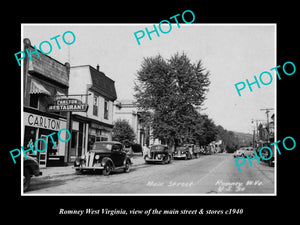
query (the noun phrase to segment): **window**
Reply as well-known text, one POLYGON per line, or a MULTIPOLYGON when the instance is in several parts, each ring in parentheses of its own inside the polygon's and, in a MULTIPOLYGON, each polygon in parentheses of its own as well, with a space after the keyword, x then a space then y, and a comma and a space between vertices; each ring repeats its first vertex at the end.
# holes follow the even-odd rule
POLYGON ((104 119, 108 119, 108 102, 109 101, 105 100, 104 105, 104 119))
POLYGON ((94 95, 93 102, 93 115, 98 116, 98 102, 99 100, 98 96, 94 95))
POLYGON ((108 138, 106 137, 101 136, 100 139, 100 141, 108 141, 108 138))
POLYGON ((112 151, 120 151, 122 148, 122 146, 118 144, 115 144, 114 146, 113 144, 112 151))
POLYGON ((39 95, 37 94, 30 94, 30 104, 29 102, 30 107, 37 108, 38 108, 38 103, 39 95))

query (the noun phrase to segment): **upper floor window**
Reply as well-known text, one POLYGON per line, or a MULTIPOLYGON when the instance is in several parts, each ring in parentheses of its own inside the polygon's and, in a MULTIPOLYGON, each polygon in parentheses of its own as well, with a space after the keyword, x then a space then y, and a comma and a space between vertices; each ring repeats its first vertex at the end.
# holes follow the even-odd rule
POLYGON ((95 95, 94 94, 93 101, 93 114, 94 116, 98 116, 98 107, 99 97, 95 95))
POLYGON ((108 106, 108 102, 106 99, 104 102, 104 119, 108 119, 108 111, 109 113, 108 106))
POLYGON ((30 94, 29 97, 30 95, 30 99, 29 103, 30 107, 32 107, 38 109, 39 95, 40 94, 30 94))

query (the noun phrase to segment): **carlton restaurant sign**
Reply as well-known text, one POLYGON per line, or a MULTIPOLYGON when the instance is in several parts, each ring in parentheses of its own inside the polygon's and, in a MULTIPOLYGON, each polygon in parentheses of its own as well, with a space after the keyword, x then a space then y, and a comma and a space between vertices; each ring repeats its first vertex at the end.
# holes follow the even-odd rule
POLYGON ((54 104, 48 106, 48 111, 51 112, 61 112, 65 111, 65 112, 69 111, 76 112, 86 112, 88 108, 88 104, 84 103, 80 100, 72 98, 59 98, 54 101, 54 104))

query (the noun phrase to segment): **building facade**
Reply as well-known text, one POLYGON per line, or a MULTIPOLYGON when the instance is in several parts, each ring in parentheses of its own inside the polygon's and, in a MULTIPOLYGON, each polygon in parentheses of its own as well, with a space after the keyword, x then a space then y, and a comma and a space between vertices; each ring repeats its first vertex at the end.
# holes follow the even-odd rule
MULTIPOLYGON (((40 167, 53 166, 60 166, 64 165, 66 147, 66 143, 58 141, 57 135, 52 136, 55 142, 55 144, 46 136, 54 132, 58 132, 61 128, 66 128, 66 113, 52 113, 48 112, 48 106, 53 103, 56 95, 67 95, 69 84, 69 75, 70 67, 68 63, 63 64, 48 56, 43 54, 32 46, 29 39, 24 39, 24 52, 29 51, 31 60, 30 60, 28 55, 24 58, 23 67, 23 117, 24 139, 23 145, 24 149, 28 149, 38 139, 45 139, 48 144, 45 151, 41 153, 37 151, 37 155, 30 155, 38 160, 40 167)), ((38 149, 45 149, 44 142, 39 141, 38 149)))
POLYGON ((142 114, 145 112, 139 111, 134 101, 129 99, 124 99, 122 100, 118 100, 116 105, 115 103, 114 117, 114 121, 116 121, 119 119, 123 120, 124 119, 128 121, 131 127, 132 127, 136 137, 136 143, 137 143, 143 146, 146 145, 153 145, 155 140, 151 138, 149 125, 147 126, 143 121, 142 114))
POLYGON ((117 96, 114 81, 101 72, 98 65, 96 69, 89 65, 84 65, 82 66, 75 66, 70 68, 69 89, 69 96, 75 95, 71 98, 77 98, 89 105, 87 112, 72 112, 72 134, 70 154, 70 161, 73 161, 76 157, 84 154, 89 150, 90 150, 94 142, 99 141, 108 141, 112 140, 113 116, 113 106, 117 96), (76 96, 81 95, 83 96, 76 96))

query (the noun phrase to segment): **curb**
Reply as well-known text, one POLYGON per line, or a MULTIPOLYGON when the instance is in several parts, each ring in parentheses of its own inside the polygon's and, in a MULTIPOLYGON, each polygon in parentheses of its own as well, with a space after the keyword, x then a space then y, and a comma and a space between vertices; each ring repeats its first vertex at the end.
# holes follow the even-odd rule
MULTIPOLYGON (((48 179, 56 177, 61 177, 65 176, 74 175, 76 174, 74 169, 72 164, 72 166, 58 167, 53 167, 43 168, 39 170, 44 174, 38 178, 42 179, 48 179), (51 174, 51 170, 53 171, 51 174)), ((145 163, 143 158, 141 157, 143 156, 133 156, 132 158, 131 156, 132 162, 132 167, 137 167, 142 165, 145 163), (136 161, 138 162, 133 162, 136 161)))

